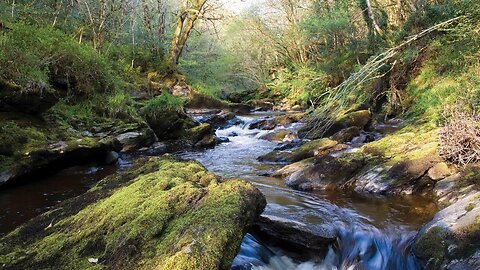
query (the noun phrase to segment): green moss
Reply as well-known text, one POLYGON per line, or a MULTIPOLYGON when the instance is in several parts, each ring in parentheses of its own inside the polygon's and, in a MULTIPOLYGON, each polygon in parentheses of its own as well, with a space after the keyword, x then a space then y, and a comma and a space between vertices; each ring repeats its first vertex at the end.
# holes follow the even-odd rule
MULTIPOLYGON (((238 249, 247 225, 263 208, 265 202, 258 190, 251 185, 241 180, 220 181, 216 176, 208 172, 197 162, 182 163, 169 158, 151 160, 146 166, 156 168, 151 172, 140 175, 127 184, 115 191, 112 195, 88 205, 77 213, 55 221, 48 231, 29 236, 28 243, 18 242, 24 232, 21 227, 1 240, 8 244, 0 247, 0 263, 9 266, 20 266, 24 269, 40 268, 45 269, 82 269, 93 267, 100 269, 116 267, 127 269, 229 269, 230 264, 238 249), (88 262, 88 258, 98 258, 101 265, 93 265, 88 262)), ((98 187, 89 192, 99 192, 103 187, 98 187)))
POLYGON ((184 102, 183 98, 176 97, 166 92, 162 92, 162 94, 146 101, 144 105, 143 112, 150 117, 157 118, 162 115, 166 113, 174 112, 178 112, 182 111, 184 102))
POLYGON ((362 152, 378 157, 386 159, 388 164, 392 165, 399 162, 407 160, 415 160, 434 155, 438 155, 438 136, 438 128, 430 124, 415 126, 411 124, 400 130, 377 141, 369 143, 361 148, 362 152))
POLYGON ((280 142, 284 140, 286 136, 287 136, 291 133, 287 130, 284 129, 280 130, 271 135, 270 139, 273 141, 275 141, 280 142))
POLYGON ((469 212, 473 210, 475 208, 476 204, 475 203, 471 203, 465 207, 465 211, 469 212))
POLYGON ((441 262, 443 261, 444 257, 447 252, 448 244, 445 238, 448 236, 448 232, 442 228, 438 227, 434 227, 430 229, 418 239, 415 245, 415 249, 417 256, 423 259, 432 260, 431 263, 438 267, 441 262))
MULTIPOLYGON (((480 216, 476 217, 476 222, 457 231, 454 234, 457 246, 458 247, 449 256, 455 259, 461 259, 466 258, 473 254, 480 249, 480 216)), ((472 207, 471 204, 466 208, 472 207)), ((473 210, 473 208, 470 210, 465 210, 469 211, 473 210)))

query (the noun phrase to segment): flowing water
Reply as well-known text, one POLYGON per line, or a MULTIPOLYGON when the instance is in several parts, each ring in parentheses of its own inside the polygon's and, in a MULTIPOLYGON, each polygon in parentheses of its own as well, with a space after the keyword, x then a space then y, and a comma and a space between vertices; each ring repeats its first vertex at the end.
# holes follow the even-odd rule
MULTIPOLYGON (((300 270, 319 269, 420 269, 421 267, 410 252, 411 241, 419 227, 430 220, 437 207, 434 203, 422 197, 396 198, 374 197, 365 197, 354 193, 330 192, 307 193, 293 190, 285 186, 283 179, 259 176, 279 168, 277 165, 258 162, 256 158, 273 150, 276 144, 258 138, 268 131, 248 130, 248 123, 253 120, 254 116, 240 118, 245 123, 217 131, 217 136, 227 137, 231 141, 206 151, 180 153, 180 157, 198 160, 210 170, 223 177, 239 177, 250 181, 256 185, 267 198, 266 213, 301 222, 313 228, 320 228, 334 230, 338 236, 337 244, 331 246, 327 254, 317 254, 304 250, 289 250, 262 242, 252 234, 247 234, 242 244, 240 253, 235 259, 232 269, 238 270, 243 269, 296 269, 300 270)), ((295 130, 299 127, 294 125, 287 128, 295 130)))
MULTIPOLYGON (((239 177, 250 181, 260 189, 267 199, 266 213, 272 214, 301 222, 312 228, 333 230, 338 236, 337 242, 329 248, 327 254, 320 254, 307 250, 300 250, 276 245, 251 233, 246 234, 240 251, 231 268, 235 270, 252 269, 258 270, 269 269, 301 269, 417 269, 422 268, 410 253, 410 246, 413 236, 420 226, 430 220, 436 209, 434 203, 421 197, 398 198, 366 197, 354 193, 332 192, 321 192, 309 193, 296 191, 286 187, 282 179, 260 176, 279 168, 279 165, 260 163, 256 158, 273 150, 278 145, 258 138, 268 131, 248 130, 248 123, 263 115, 239 117, 242 123, 216 132, 218 136, 228 137, 230 141, 208 150, 176 153, 183 158, 196 159, 213 172, 226 178, 239 177)), ((118 166, 85 166, 69 168, 42 180, 0 191, 0 235, 5 234, 29 219, 46 211, 59 202, 85 192, 101 178, 129 166, 120 160, 118 166)), ((295 124, 287 128, 297 130, 299 126, 295 124)))

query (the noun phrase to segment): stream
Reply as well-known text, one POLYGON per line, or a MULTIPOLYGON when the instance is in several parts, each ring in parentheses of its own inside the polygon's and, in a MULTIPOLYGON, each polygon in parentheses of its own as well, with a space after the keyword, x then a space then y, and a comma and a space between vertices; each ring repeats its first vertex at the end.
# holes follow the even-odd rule
MULTIPOLYGON (((272 270, 295 269, 301 270, 318 269, 421 269, 421 266, 410 252, 410 248, 413 238, 420 227, 431 219, 436 210, 434 202, 421 197, 399 197, 365 196, 354 193, 329 191, 321 192, 302 192, 293 190, 286 186, 282 179, 260 176, 278 169, 282 165, 257 162, 257 157, 272 151, 278 144, 259 139, 266 131, 248 129, 249 123, 258 118, 269 116, 264 114, 239 117, 241 123, 216 132, 218 137, 228 137, 230 141, 209 150, 180 152, 174 154, 182 158, 198 160, 209 170, 225 178, 237 177, 248 180, 260 189, 267 199, 267 206, 265 212, 304 223, 313 228, 332 230, 338 235, 336 243, 329 247, 327 254, 317 254, 311 251, 279 246, 256 236, 253 232, 246 235, 242 243, 240 252, 235 259, 231 269, 238 270, 272 270)), ((115 166, 82 166, 69 168, 42 180, 0 191, 0 235, 7 233, 31 218, 48 210, 59 202, 84 192, 105 176, 128 167, 130 158, 124 156, 115 166)), ((299 124, 294 124, 286 128, 294 130, 299 129, 299 124)))
MULTIPOLYGON (((250 233, 244 238, 239 255, 235 259, 232 269, 274 270, 293 269, 303 270, 314 269, 367 269, 372 270, 389 269, 422 269, 410 251, 410 245, 418 229, 432 218, 436 208, 433 202, 418 196, 388 198, 377 196, 367 197, 356 194, 331 191, 308 193, 293 190, 285 185, 284 180, 277 178, 258 176, 282 167, 281 165, 267 164, 257 161, 257 157, 272 151, 278 144, 259 139, 266 131, 248 129, 248 124, 256 118, 265 117, 261 114, 256 116, 240 117, 243 123, 229 128, 217 131, 217 136, 229 138, 230 142, 205 151, 180 153, 180 157, 198 160, 211 171, 223 177, 230 178, 237 177, 251 181, 260 189, 267 199, 267 205, 265 212, 301 222, 313 227, 318 226, 337 231, 338 237, 337 243, 331 247, 326 255, 316 254, 300 250, 290 250, 265 243, 250 233)), ((294 124, 288 129, 297 130, 299 124, 294 124)))

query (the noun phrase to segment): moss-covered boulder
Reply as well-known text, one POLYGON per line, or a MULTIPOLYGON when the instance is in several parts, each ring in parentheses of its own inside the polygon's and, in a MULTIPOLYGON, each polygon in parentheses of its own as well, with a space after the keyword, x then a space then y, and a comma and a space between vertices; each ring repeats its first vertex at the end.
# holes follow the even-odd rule
POLYGON ((185 131, 190 128, 194 127, 197 125, 194 120, 187 116, 183 111, 173 110, 167 110, 165 111, 161 110, 156 113, 144 113, 145 119, 156 135, 160 139, 173 139, 185 136, 185 131))
POLYGON ((249 183, 239 179, 223 180, 207 171, 197 162, 180 162, 170 158, 152 158, 138 169, 107 178, 83 195, 63 202, 54 209, 32 220, 6 236, 0 239, 0 264, 5 269, 186 269, 230 269, 231 262, 238 251, 246 229, 263 210, 266 202, 259 190, 249 183))
MULTIPOLYGON (((76 124, 79 130, 73 128, 71 124, 58 119, 59 115, 49 115, 44 118, 30 115, 15 113, 0 113, 0 140, 3 144, 0 148, 0 185, 11 184, 40 172, 46 171, 51 172, 73 164, 96 161, 102 162, 110 151, 118 151, 122 149, 122 145, 115 138, 116 131, 121 132, 132 130, 139 130, 143 127, 136 124, 127 124, 120 121, 108 121, 109 131, 100 130, 96 133, 88 131, 89 125, 81 123, 76 124)), ((103 125, 107 125, 107 122, 103 122, 99 120, 96 124, 98 129, 103 125)))
POLYGON ((423 227, 416 238, 414 246, 414 252, 416 256, 423 260, 426 269, 480 269, 480 199, 478 194, 471 194, 459 200, 450 206, 442 210, 434 217, 432 221, 423 227))

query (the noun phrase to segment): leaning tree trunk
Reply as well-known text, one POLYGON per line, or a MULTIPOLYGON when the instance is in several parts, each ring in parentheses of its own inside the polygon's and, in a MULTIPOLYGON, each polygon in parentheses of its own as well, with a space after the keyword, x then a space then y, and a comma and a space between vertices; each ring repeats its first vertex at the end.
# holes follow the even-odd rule
POLYGON ((176 66, 178 63, 181 54, 185 46, 189 36, 198 18, 204 7, 207 0, 196 0, 194 6, 190 7, 186 4, 184 4, 183 8, 178 18, 172 40, 169 57, 169 61, 172 66, 176 66))

